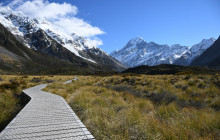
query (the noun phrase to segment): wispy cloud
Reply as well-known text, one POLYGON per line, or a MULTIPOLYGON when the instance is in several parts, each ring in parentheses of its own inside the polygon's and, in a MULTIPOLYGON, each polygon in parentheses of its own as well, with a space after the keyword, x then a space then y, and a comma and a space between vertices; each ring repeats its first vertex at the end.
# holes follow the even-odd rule
POLYGON ((27 15, 28 15, 35 18, 36 17, 38 17, 50 19, 56 19, 61 17, 65 17, 71 15, 76 15, 78 11, 77 7, 73 5, 66 3, 65 2, 61 4, 57 3, 49 3, 48 1, 42 0, 25 1, 25 2, 22 0, 14 0, 9 5, 11 8, 17 11, 21 11, 27 15))
POLYGON ((57 3, 51 2, 51 3, 47 0, 13 0, 12 2, 7 5, 13 10, 22 12, 28 16, 32 18, 41 17, 39 18, 44 18, 55 24, 59 25, 59 26, 63 27, 64 31, 68 33, 75 33, 81 36, 82 36, 86 37, 89 41, 91 43, 96 46, 98 45, 102 45, 102 41, 98 38, 95 36, 99 35, 104 34, 104 31, 97 27, 93 26, 84 20, 77 17, 76 16, 78 12, 78 8, 74 5, 65 2, 63 3, 57 3))

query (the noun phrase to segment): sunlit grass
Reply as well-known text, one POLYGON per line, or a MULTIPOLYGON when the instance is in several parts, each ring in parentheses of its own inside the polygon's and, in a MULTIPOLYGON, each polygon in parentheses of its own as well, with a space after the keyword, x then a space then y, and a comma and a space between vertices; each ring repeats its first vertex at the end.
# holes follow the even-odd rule
POLYGON ((219 110, 220 100, 220 88, 218 84, 220 81, 220 75, 157 75, 153 76, 141 75, 115 75, 113 76, 79 76, 79 79, 69 84, 64 85, 56 82, 48 86, 45 90, 63 96, 67 101, 83 122, 96 138, 97 139, 178 139, 218 139, 220 132, 220 114, 219 110))
POLYGON ((18 112, 22 109, 25 104, 26 101, 23 101, 23 97, 21 97, 22 90, 43 83, 54 82, 58 82, 60 83, 74 77, 70 76, 26 76, 6 75, 0 75, 0 131, 9 123, 18 112))

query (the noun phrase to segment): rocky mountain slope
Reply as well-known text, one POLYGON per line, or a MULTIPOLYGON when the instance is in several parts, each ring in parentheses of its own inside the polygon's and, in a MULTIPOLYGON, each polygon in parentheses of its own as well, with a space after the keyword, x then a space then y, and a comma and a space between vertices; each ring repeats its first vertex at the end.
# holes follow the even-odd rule
POLYGON ((178 44, 172 45, 173 46, 164 45, 160 45, 153 42, 151 42, 147 43, 146 41, 139 37, 138 37, 129 41, 125 47, 120 50, 112 52, 110 55, 120 61, 124 64, 130 67, 133 67, 141 65, 149 65, 151 66, 163 64, 172 64, 188 66, 193 60, 199 56, 208 48, 214 43, 215 39, 211 38, 202 40, 203 41, 198 44, 191 46, 193 47, 186 46, 182 46, 178 44))
POLYGON ((92 62, 88 62, 81 58, 77 56, 72 56, 72 62, 57 58, 35 50, 30 49, 25 46, 19 41, 14 37, 14 35, 9 32, 4 26, 0 24, 0 72, 13 73, 35 74, 60 74, 89 73, 93 73, 101 71, 106 71, 110 68, 104 65, 98 66, 92 62))
POLYGON ((180 65, 184 65, 187 66, 197 58, 205 52, 203 51, 206 51, 216 40, 213 38, 209 38, 211 39, 204 39, 199 43, 194 45, 184 54, 178 59, 176 60, 174 64, 180 65))
POLYGON ((73 33, 70 34, 63 32, 62 27, 55 25, 44 19, 38 18, 32 19, 28 17, 21 13, 12 11, 9 7, 0 7, 0 23, 4 25, 17 39, 27 47, 34 50, 56 57, 60 59, 66 60, 74 63, 76 56, 88 62, 91 62, 98 65, 107 65, 110 69, 119 71, 124 69, 126 67, 118 61, 110 56, 100 49, 98 47, 94 46, 86 39, 73 33))
POLYGON ((220 36, 214 43, 211 47, 210 47, 200 56, 191 63, 192 66, 207 66, 207 67, 220 69, 220 36))

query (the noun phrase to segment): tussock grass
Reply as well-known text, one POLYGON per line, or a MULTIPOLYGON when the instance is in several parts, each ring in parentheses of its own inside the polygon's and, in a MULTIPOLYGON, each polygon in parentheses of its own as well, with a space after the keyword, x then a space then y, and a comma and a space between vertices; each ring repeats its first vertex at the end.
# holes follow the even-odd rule
POLYGON ((66 85, 55 82, 48 86, 45 90, 62 96, 64 97, 82 121, 97 139, 149 139, 219 139, 220 131, 220 114, 219 110, 220 104, 220 75, 138 75, 124 74, 126 75, 102 76, 79 76, 78 80, 66 85))
POLYGON ((74 77, 68 76, 26 76, 6 75, 0 75, 0 131, 2 131, 5 127, 16 115, 25 105, 28 101, 28 99, 24 99, 24 96, 21 94, 24 89, 43 83, 62 82, 74 77))

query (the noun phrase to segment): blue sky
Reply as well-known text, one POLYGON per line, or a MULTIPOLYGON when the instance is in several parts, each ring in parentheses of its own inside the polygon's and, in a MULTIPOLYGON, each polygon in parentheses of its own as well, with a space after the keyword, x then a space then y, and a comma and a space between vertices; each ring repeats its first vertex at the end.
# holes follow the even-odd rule
MULTIPOLYGON (((78 8, 78 12, 75 16, 81 19, 105 32, 105 34, 100 34, 95 35, 103 41, 103 46, 98 46, 108 53, 116 49, 120 49, 131 39, 137 36, 144 38, 148 42, 153 41, 160 44, 166 44, 170 45, 178 43, 178 44, 190 46, 194 44, 198 43, 203 39, 212 37, 217 38, 220 34, 220 0, 66 0, 64 1, 76 6, 78 8)), ((63 3, 64 0, 49 0, 49 2, 63 3)))

